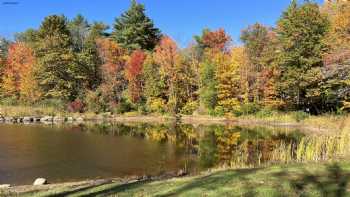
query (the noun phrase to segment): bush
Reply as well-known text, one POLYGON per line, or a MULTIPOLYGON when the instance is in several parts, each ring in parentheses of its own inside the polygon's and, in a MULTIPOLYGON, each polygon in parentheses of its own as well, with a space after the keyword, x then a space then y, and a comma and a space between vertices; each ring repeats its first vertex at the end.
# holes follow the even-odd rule
POLYGON ((188 115, 192 115, 194 112, 195 111, 198 109, 199 105, 200 104, 196 101, 190 101, 186 103, 183 107, 180 112, 182 114, 188 115))
POLYGON ((113 110, 113 113, 120 114, 121 114, 135 110, 131 102, 130 102, 124 98, 122 98, 120 102, 117 104, 113 110))
POLYGON ((243 104, 241 107, 241 108, 243 115, 248 115, 257 113, 261 109, 259 105, 255 103, 245 103, 247 104, 243 104))
POLYGON ((98 92, 91 91, 87 92, 85 99, 86 106, 88 111, 94 112, 96 113, 103 112, 107 111, 108 105, 107 105, 108 103, 104 101, 102 97, 99 93, 99 92, 98 92))
POLYGON ((18 105, 18 99, 15 97, 4 97, 6 98, 1 98, 0 104, 4 106, 13 106, 18 105))
POLYGON ((163 113, 161 114, 165 113, 165 100, 164 100, 161 98, 151 98, 147 100, 147 108, 149 112, 158 113, 163 113))
POLYGON ((215 111, 215 116, 224 116, 225 114, 224 108, 221 106, 217 106, 216 108, 215 106, 214 113, 215 111))
POLYGON ((309 114, 305 112, 301 111, 296 111, 298 112, 293 112, 292 115, 293 118, 298 122, 302 121, 308 118, 309 118, 309 114))
POLYGON ((69 103, 67 107, 68 112, 70 112, 77 113, 75 112, 83 113, 85 109, 85 104, 80 99, 76 99, 75 101, 69 103))
POLYGON ((273 110, 272 110, 268 108, 264 108, 262 109, 256 113, 256 115, 258 118, 262 118, 274 116, 272 115, 274 114, 273 110))
POLYGON ((261 108, 258 104, 254 103, 245 103, 247 104, 243 104, 238 107, 235 108, 232 113, 236 116, 240 116, 245 115, 255 114, 259 112, 261 108))

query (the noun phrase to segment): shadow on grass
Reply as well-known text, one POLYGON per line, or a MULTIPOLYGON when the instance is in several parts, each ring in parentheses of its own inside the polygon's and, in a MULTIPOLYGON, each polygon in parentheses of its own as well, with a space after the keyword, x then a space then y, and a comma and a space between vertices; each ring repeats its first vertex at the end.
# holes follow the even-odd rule
POLYGON ((305 192, 308 186, 314 187, 322 196, 334 196, 338 197, 349 196, 347 195, 350 178, 350 172, 343 170, 338 164, 328 165, 327 168, 326 173, 320 175, 318 174, 316 175, 305 170, 304 169, 303 174, 299 179, 290 181, 292 188, 302 196, 304 196, 305 192))
MULTIPOLYGON (((195 179, 189 183, 167 194, 159 195, 159 197, 177 196, 181 194, 192 190, 197 188, 201 188, 204 192, 214 190, 223 185, 227 184, 233 180, 238 178, 242 181, 246 181, 244 179, 244 177, 249 174, 254 173, 259 169, 242 169, 238 170, 229 170, 229 171, 213 173, 213 174, 195 179)), ((244 184, 245 186, 249 186, 249 184, 244 184)))
POLYGON ((132 183, 119 185, 114 186, 106 188, 105 190, 95 191, 97 192, 92 192, 88 194, 84 195, 84 197, 89 197, 102 196, 106 196, 114 194, 117 194, 124 191, 136 189, 136 188, 141 187, 145 184, 151 182, 147 180, 143 181, 140 181, 132 183))
MULTIPOLYGON (((258 196, 257 188, 266 186, 272 189, 277 194, 286 196, 290 195, 295 196, 307 196, 311 193, 317 196, 337 196, 341 197, 347 195, 350 178, 350 172, 341 168, 338 164, 332 164, 323 169, 323 167, 318 171, 311 172, 300 166, 292 170, 289 168, 278 168, 278 171, 269 172, 270 168, 231 170, 221 172, 217 172, 207 176, 196 178, 188 182, 184 181, 184 184, 181 184, 172 190, 164 194, 158 195, 159 197, 178 196, 197 189, 199 191, 204 194, 208 192, 217 190, 221 187, 225 187, 228 191, 230 195, 234 195, 236 191, 234 191, 233 184, 240 184, 234 186, 238 186, 242 196, 258 196), (268 180, 267 182, 260 184, 255 180, 256 176, 268 180), (290 187, 285 191, 283 190, 282 183, 287 183, 290 187), (265 169, 267 172, 265 175, 265 169)), ((55 195, 56 196, 68 196, 72 194, 77 194, 83 191, 87 191, 88 194, 83 196, 106 196, 126 192, 131 194, 144 186, 151 181, 140 181, 134 183, 111 186, 104 189, 93 191, 95 188, 83 188, 77 191, 68 192, 55 195)), ((220 195, 220 193, 216 193, 216 195, 220 195)), ((166 185, 162 187, 167 187, 166 185)))

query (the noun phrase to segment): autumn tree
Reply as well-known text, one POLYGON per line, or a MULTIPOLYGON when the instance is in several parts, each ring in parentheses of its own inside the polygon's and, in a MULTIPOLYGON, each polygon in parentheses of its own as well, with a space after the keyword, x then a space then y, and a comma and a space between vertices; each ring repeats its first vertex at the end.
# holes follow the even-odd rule
POLYGON ((184 61, 182 57, 176 44, 170 37, 164 36, 161 40, 159 44, 155 49, 154 57, 155 61, 160 67, 160 72, 168 88, 167 96, 168 100, 167 104, 170 112, 174 114, 178 113, 182 103, 181 100, 181 96, 183 89, 182 83, 185 81, 182 81, 184 72, 183 65, 184 61))
POLYGON ((327 54, 324 59, 326 64, 338 63, 342 63, 350 58, 350 1, 337 1, 332 3, 324 5, 329 7, 326 13, 327 13, 331 21, 330 30, 328 33, 326 40, 331 50, 327 54))
POLYGON ((39 98, 40 94, 37 87, 37 83, 34 76, 35 70, 35 65, 36 61, 32 50, 27 46, 23 43, 16 43, 10 45, 8 53, 7 62, 6 66, 4 70, 2 87, 5 93, 5 95, 31 102, 35 101, 39 98))
POLYGON ((272 102, 273 97, 277 97, 277 93, 273 90, 275 90, 274 84, 276 76, 276 66, 278 46, 277 37, 275 32, 270 28, 264 26, 258 23, 257 23, 243 30, 241 35, 241 39, 244 45, 248 59, 249 60, 245 68, 246 70, 246 77, 248 88, 247 92, 248 100, 249 102, 264 103, 267 98, 268 102, 272 102))
POLYGON ((118 18, 116 20, 114 25, 113 38, 124 48, 131 50, 139 49, 148 50, 152 50, 157 44, 160 38, 160 30, 154 26, 153 21, 145 14, 145 10, 144 5, 136 2, 136 0, 132 0, 130 8, 118 18))
POLYGON ((125 56, 126 54, 125 50, 120 47, 117 43, 112 40, 108 38, 101 38, 96 40, 99 54, 102 60, 101 70, 102 78, 102 82, 98 89, 101 93, 103 100, 108 103, 109 107, 114 107, 122 101, 123 93, 127 86, 124 76, 125 76, 124 72, 125 68, 126 60, 125 56))
POLYGON ((226 54, 219 54, 216 58, 218 62, 217 76, 218 84, 217 88, 218 90, 218 104, 224 108, 225 112, 232 112, 239 109, 240 105, 246 100, 245 97, 247 82, 245 72, 243 72, 249 61, 245 51, 244 47, 234 47, 231 51, 230 55, 226 54))
POLYGON ((297 109, 301 109, 304 107, 310 107, 316 114, 318 111, 317 103, 319 103, 319 98, 320 92, 318 84, 322 79, 322 74, 320 69, 323 64, 322 59, 322 55, 326 49, 326 46, 323 41, 328 30, 329 24, 327 17, 321 13, 317 4, 308 2, 298 6, 295 0, 294 0, 289 7, 283 14, 281 18, 278 22, 277 30, 279 41, 281 45, 280 60, 279 66, 281 73, 279 87, 281 96, 297 109))
POLYGON ((195 37, 200 56, 201 56, 200 61, 199 71, 200 75, 200 94, 201 110, 207 110, 211 111, 215 109, 218 101, 218 87, 222 81, 218 81, 218 74, 222 74, 222 72, 218 72, 218 67, 220 66, 224 69, 227 65, 228 55, 228 51, 229 45, 231 41, 231 37, 222 29, 212 31, 205 29, 201 36, 197 36, 195 37), (224 65, 219 65, 223 63, 224 65))
POLYGON ((143 66, 146 56, 144 52, 140 50, 136 50, 130 55, 130 59, 127 63, 126 70, 125 75, 126 73, 126 78, 128 81, 128 90, 129 96, 132 102, 135 103, 139 102, 141 98, 143 90, 143 81, 142 76, 143 70, 143 66))

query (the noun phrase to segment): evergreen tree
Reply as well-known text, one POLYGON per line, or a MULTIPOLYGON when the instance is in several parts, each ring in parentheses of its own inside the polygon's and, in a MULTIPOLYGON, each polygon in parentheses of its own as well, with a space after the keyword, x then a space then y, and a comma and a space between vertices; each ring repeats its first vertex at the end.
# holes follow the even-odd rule
POLYGON ((307 2, 300 6, 293 0, 291 4, 278 23, 277 31, 279 40, 281 45, 280 62, 279 64, 281 72, 281 76, 279 85, 280 93, 285 100, 298 109, 311 108, 316 112, 318 112, 317 103, 320 103, 319 100, 320 91, 318 86, 323 76, 320 69, 323 64, 322 60, 322 56, 326 48, 323 40, 328 30, 329 23, 326 16, 322 15, 317 4, 309 2, 307 2))
POLYGON ((201 82, 200 97, 201 105, 206 109, 210 110, 214 110, 215 107, 217 103, 218 97, 217 85, 218 85, 216 77, 216 67, 214 63, 209 61, 210 60, 207 60, 202 63, 200 70, 201 74, 201 82))
POLYGON ((160 30, 155 27, 154 26, 153 22, 150 18, 146 16, 145 11, 144 5, 137 3, 136 0, 132 0, 130 9, 123 14, 118 18, 116 20, 114 27, 113 37, 121 46, 130 50, 140 49, 147 50, 152 50, 156 45, 160 39, 160 30))

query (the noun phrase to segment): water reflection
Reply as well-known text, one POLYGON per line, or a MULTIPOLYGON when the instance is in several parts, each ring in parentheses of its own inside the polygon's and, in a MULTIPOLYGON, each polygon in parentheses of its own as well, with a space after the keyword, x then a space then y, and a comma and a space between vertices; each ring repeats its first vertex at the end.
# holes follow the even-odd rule
POLYGON ((0 183, 27 184, 39 176, 47 177, 54 182, 77 180, 89 178, 102 178, 137 175, 159 175, 170 172, 176 172, 181 169, 192 173, 196 173, 205 169, 218 166, 245 167, 259 166, 271 163, 292 161, 298 159, 297 147, 305 136, 302 132, 288 128, 246 127, 231 125, 214 125, 206 126, 202 125, 170 124, 141 124, 102 123, 96 124, 90 123, 75 125, 0 125, 0 183))
MULTIPOLYGON (((285 144, 292 147, 296 146, 305 134, 301 131, 289 128, 246 127, 231 125, 212 125, 208 126, 201 125, 171 124, 155 124, 155 125, 143 123, 139 124, 103 123, 105 124, 86 124, 71 126, 67 125, 63 126, 67 130, 117 136, 128 136, 153 141, 159 143, 170 143, 177 146, 179 152, 185 152, 187 157, 197 157, 198 164, 201 169, 223 165, 242 167, 250 167, 278 161, 274 161, 274 154, 276 149, 285 144)), ((291 156, 295 155, 292 148, 291 156)))

